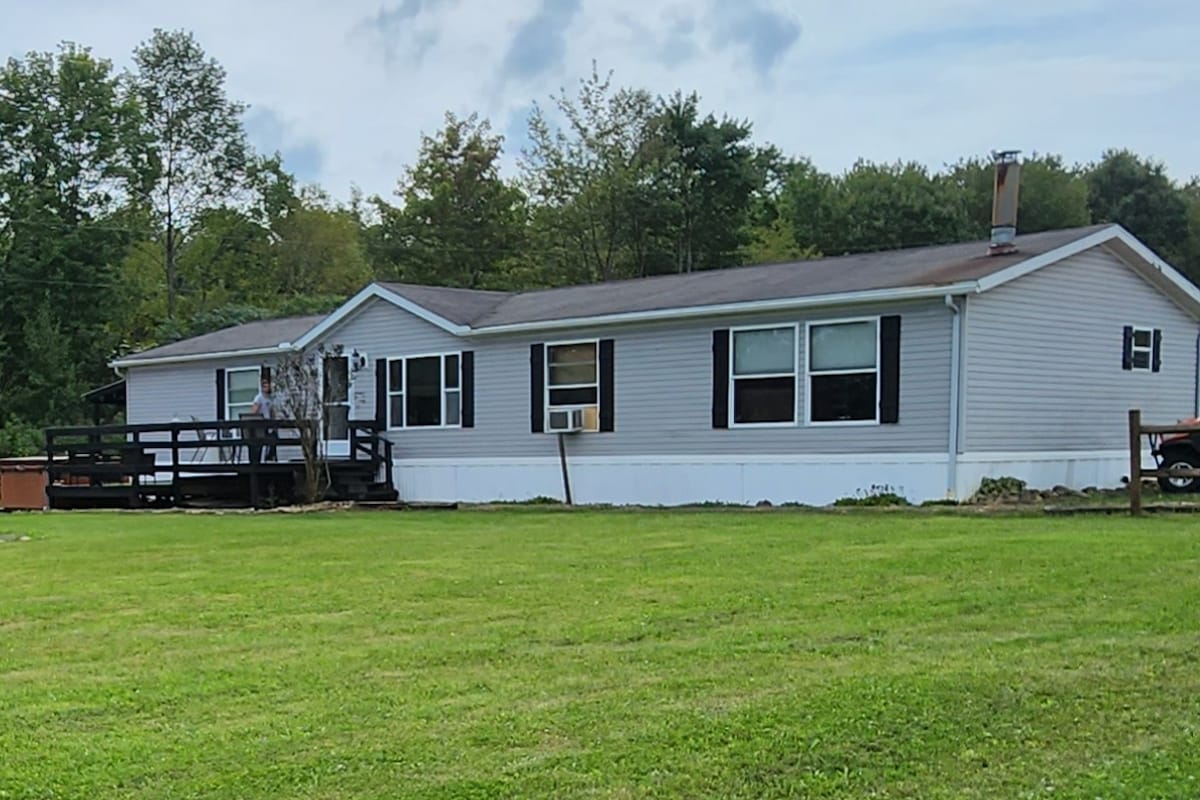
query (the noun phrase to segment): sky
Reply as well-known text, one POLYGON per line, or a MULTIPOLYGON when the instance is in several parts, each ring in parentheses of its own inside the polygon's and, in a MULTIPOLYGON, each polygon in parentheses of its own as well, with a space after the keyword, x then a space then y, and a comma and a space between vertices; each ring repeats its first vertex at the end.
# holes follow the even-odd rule
POLYGON ((157 28, 192 30, 202 46, 226 68, 229 97, 248 103, 246 130, 259 152, 282 152, 286 166, 305 182, 317 182, 338 199, 348 199, 353 188, 387 197, 417 153, 421 134, 438 131, 446 111, 481 114, 506 138, 505 173, 513 175, 531 104, 552 105, 551 96, 574 88, 595 66, 620 85, 646 88, 655 94, 696 91, 705 110, 751 122, 754 138, 837 174, 861 158, 874 161, 918 160, 935 170, 962 157, 1003 149, 1062 154, 1070 164, 1096 160, 1107 147, 1124 147, 1164 162, 1171 176, 1182 181, 1200 173, 1200 47, 1200 3, 1191 0, 633 0, 40 0, 0 0, 0 55, 16 57, 73 40, 124 69, 134 48, 157 28))

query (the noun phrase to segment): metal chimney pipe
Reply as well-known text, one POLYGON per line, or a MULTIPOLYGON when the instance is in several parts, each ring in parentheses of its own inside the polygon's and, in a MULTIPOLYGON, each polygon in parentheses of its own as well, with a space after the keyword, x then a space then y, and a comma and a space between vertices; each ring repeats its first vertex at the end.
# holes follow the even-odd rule
POLYGON ((1016 250, 1015 240, 1017 229, 1017 214, 1021 164, 1018 158, 1020 151, 1015 150, 993 152, 995 175, 991 236, 988 254, 997 255, 1010 253, 1016 250))

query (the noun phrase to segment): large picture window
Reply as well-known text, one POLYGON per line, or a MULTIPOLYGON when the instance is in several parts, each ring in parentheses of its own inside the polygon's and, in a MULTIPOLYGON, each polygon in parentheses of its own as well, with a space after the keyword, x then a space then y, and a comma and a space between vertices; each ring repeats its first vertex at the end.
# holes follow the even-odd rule
POLYGON ((546 411, 570 409, 584 409, 584 430, 595 431, 599 430, 599 388, 598 345, 596 341, 556 344, 547 344, 546 349, 546 411))
POLYGON ((732 330, 732 356, 730 360, 733 401, 733 424, 738 425, 781 423, 794 424, 796 411, 796 327, 789 325, 780 327, 732 330))
POLYGON ((808 421, 812 423, 875 422, 879 421, 879 347, 878 318, 817 324, 811 322, 807 328, 808 378, 808 421))
POLYGON ((393 429, 419 427, 459 427, 461 423, 461 355, 456 353, 437 355, 389 359, 387 375, 388 428, 393 429))
POLYGON ((260 381, 261 371, 259 367, 227 369, 225 373, 226 392, 225 403, 226 420, 233 421, 240 419, 240 415, 250 413, 257 395, 260 389, 260 381))

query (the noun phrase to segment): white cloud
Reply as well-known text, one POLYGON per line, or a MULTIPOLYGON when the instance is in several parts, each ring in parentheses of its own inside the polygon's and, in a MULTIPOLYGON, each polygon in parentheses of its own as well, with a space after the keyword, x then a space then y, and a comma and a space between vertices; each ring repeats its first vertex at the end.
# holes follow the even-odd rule
POLYGON ((1200 8, 1188 0, 1145 0, 1133 14, 1118 0, 1064 0, 1060 2, 947 0, 898 3, 885 0, 757 0, 731 18, 723 3, 665 0, 523 0, 494 4, 479 0, 211 0, 203 4, 167 4, 145 0, 27 4, 21 0, 0 0, 0 55, 48 49, 63 39, 78 41, 125 67, 130 50, 155 27, 188 27, 227 70, 230 94, 260 110, 278 147, 295 149, 333 195, 346 197, 351 184, 386 196, 416 152, 420 133, 438 128, 445 110, 482 113, 502 132, 529 106, 590 72, 593 59, 619 82, 666 94, 678 88, 699 91, 705 108, 753 121, 756 137, 838 172, 860 156, 875 160, 917 159, 933 166, 1001 146, 1062 153, 1068 161, 1091 161, 1107 146, 1125 146, 1163 160, 1177 179, 1200 173, 1200 156, 1191 133, 1200 118, 1194 99, 1200 86, 1200 57, 1189 38, 1200 25, 1200 8))

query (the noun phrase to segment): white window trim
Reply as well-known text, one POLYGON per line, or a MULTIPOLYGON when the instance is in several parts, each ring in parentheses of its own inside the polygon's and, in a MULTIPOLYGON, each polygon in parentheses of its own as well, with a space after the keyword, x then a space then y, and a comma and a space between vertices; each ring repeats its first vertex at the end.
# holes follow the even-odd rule
MULTIPOLYGON (((881 374, 881 323, 882 315, 806 321, 805 326, 805 397, 805 427, 865 427, 880 426, 881 374), (812 378, 814 374, 812 368, 811 328, 832 325, 863 322, 875 322, 875 360, 874 371, 876 376, 875 389, 874 418, 869 420, 848 420, 816 421, 812 420, 812 378)), ((846 374, 866 374, 869 370, 864 369, 848 369, 844 370, 823 370, 815 373, 819 376, 846 374)))
POLYGON ((1130 371, 1137 372, 1153 372, 1154 333, 1155 327, 1132 324, 1131 328, 1132 332, 1130 344, 1130 371), (1136 339, 1139 332, 1149 333, 1150 344, 1144 348, 1136 345, 1136 339), (1136 366, 1136 356, 1137 352, 1145 352, 1147 358, 1145 367, 1136 366))
POLYGON ((799 423, 798 405, 799 399, 799 323, 782 322, 777 324, 764 324, 729 327, 728 392, 727 424, 729 428, 796 428, 799 423), (791 328, 793 337, 793 369, 791 373, 769 373, 741 376, 744 379, 792 377, 794 383, 792 417, 791 421, 773 422, 748 422, 740 423, 735 421, 736 400, 735 381, 735 334, 739 332, 776 330, 791 328))
MULTIPOLYGON (((248 372, 254 372, 257 376, 255 384, 261 390, 261 382, 262 370, 261 366, 251 366, 249 367, 242 367, 226 368, 224 376, 224 405, 225 421, 238 421, 238 417, 232 414, 231 410, 234 405, 241 406, 246 404, 238 403, 231 403, 230 392, 231 375, 235 373, 248 372)), ((253 402, 252 400, 249 407, 253 408, 253 402)))
POLYGON ((553 405, 550 399, 551 388, 557 389, 579 389, 596 388, 596 429, 583 428, 583 432, 591 433, 599 431, 599 420, 601 408, 600 376, 600 346, 598 338, 547 342, 543 343, 543 409, 544 415, 543 430, 550 432, 550 423, 549 419, 551 411, 567 411, 580 410, 593 407, 589 404, 553 405), (595 358, 595 381, 591 383, 555 385, 551 387, 550 378, 551 361, 549 351, 553 347, 588 345, 594 346, 595 358))
POLYGON ((387 431, 403 431, 410 430, 417 431, 462 428, 462 378, 463 360, 461 351, 451 351, 386 357, 385 382, 385 394, 387 401, 387 431), (440 425, 408 426, 405 422, 407 415, 407 401, 409 393, 407 370, 407 361, 426 358, 440 358, 439 373, 441 406, 440 425), (457 357, 459 373, 458 387, 446 387, 446 357, 457 357), (447 424, 447 396, 450 392, 459 396, 459 423, 447 424), (394 425, 391 416, 392 396, 404 395, 404 408, 405 414, 399 425, 394 425), (398 392, 392 392, 390 380, 391 365, 395 362, 402 362, 401 373, 404 388, 398 392))

